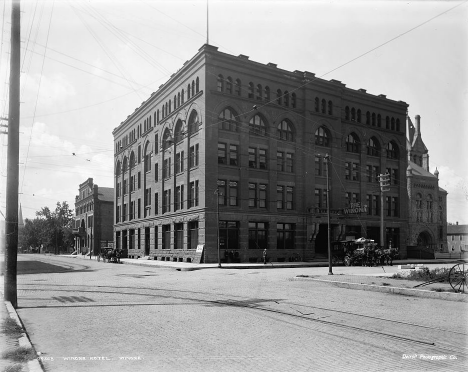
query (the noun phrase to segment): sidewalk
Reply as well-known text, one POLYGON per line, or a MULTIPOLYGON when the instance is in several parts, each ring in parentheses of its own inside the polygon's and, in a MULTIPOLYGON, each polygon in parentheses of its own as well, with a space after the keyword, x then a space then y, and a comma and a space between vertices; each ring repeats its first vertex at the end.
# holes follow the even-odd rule
MULTIPOLYGON (((0 322, 2 329, 0 332, 0 352, 4 352, 16 349, 20 347, 34 350, 26 331, 21 322, 12 304, 8 301, 3 301, 4 276, 0 274, 0 294, 2 298, 2 303, 0 306, 0 322), (13 319, 21 330, 18 339, 16 335, 3 332, 3 324, 8 319, 13 319)), ((0 357, 0 371, 19 371, 42 372, 43 370, 37 358, 30 361, 18 362, 8 359, 4 359, 2 354, 0 357)))
MULTIPOLYGON (((217 263, 199 264, 170 261, 163 261, 153 260, 145 258, 135 259, 124 258, 119 261, 124 264, 129 264, 134 265, 167 268, 172 268, 181 271, 189 271, 207 269, 215 269, 219 268, 217 263)), ((269 262, 265 265, 262 263, 222 263, 220 268, 231 269, 261 269, 284 268, 318 267, 328 267, 328 261, 318 260, 317 261, 305 262, 269 262)), ((407 259, 405 260, 397 260, 393 261, 393 266, 383 266, 386 267, 397 267, 398 265, 421 264, 455 264, 461 262, 456 259, 407 259)), ((76 258, 86 260, 90 260, 89 256, 79 255, 63 255, 62 257, 76 258)), ((92 256, 91 260, 96 260, 97 256, 92 256)), ((342 265, 333 267, 343 267, 342 265)))

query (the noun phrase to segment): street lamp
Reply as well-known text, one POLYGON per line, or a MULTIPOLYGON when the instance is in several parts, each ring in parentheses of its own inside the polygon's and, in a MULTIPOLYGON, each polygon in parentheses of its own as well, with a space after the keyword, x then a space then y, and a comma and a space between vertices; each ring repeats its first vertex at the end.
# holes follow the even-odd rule
POLYGON ((332 268, 332 256, 330 239, 331 237, 330 213, 330 200, 329 195, 330 191, 329 178, 329 165, 330 157, 327 153, 324 158, 325 158, 327 167, 327 218, 328 232, 327 236, 328 252, 329 270, 328 275, 333 275, 332 268))

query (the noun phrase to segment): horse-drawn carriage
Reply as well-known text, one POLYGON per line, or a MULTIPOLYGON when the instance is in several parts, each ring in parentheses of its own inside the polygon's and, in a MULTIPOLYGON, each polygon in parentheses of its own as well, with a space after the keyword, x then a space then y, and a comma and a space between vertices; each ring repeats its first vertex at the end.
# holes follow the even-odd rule
POLYGON ((105 263, 107 259, 107 262, 116 263, 120 263, 120 261, 121 253, 119 249, 113 248, 102 248, 99 257, 98 255, 98 259, 102 259, 105 263))
POLYGON ((398 248, 394 248, 390 247, 386 249, 378 246, 372 239, 359 238, 361 239, 334 242, 332 245, 333 246, 332 253, 332 263, 337 264, 342 263, 347 266, 354 266, 358 265, 367 266, 375 266, 387 264, 392 266, 394 258, 398 257, 399 253, 398 248))

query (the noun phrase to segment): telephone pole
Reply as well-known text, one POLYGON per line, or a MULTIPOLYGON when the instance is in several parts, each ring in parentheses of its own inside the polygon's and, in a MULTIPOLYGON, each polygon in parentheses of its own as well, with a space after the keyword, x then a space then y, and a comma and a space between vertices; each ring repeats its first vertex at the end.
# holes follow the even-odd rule
POLYGON ((391 190, 389 189, 390 183, 390 175, 387 171, 387 173, 379 175, 380 186, 381 190, 381 216, 380 237, 380 243, 383 248, 385 247, 385 238, 384 217, 384 192, 387 192, 391 190))
POLYGON ((4 294, 4 299, 11 302, 14 308, 17 308, 17 261, 18 239, 18 198, 19 176, 19 134, 20 112, 20 0, 12 0, 11 29, 10 81, 9 88, 8 150, 7 167, 6 210, 6 221, 5 232, 6 238, 5 261, 4 294))

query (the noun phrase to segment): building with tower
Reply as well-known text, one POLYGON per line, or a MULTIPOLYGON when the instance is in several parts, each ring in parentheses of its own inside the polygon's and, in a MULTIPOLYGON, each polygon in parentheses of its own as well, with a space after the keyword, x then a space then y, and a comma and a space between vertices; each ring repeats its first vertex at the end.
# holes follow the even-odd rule
POLYGON ((331 241, 367 236, 386 246, 391 240, 405 258, 408 239, 408 197, 406 181, 406 103, 367 93, 365 89, 351 89, 339 81, 322 79, 307 71, 285 71, 270 63, 264 64, 252 61, 245 55, 235 56, 220 52, 216 47, 205 44, 189 61, 121 123, 113 131, 115 149, 114 186, 114 244, 129 257, 188 262, 240 262, 256 262, 262 260, 262 251, 267 247, 269 259, 277 261, 306 260, 327 255, 327 175, 330 183, 331 241), (378 175, 388 172, 391 176, 391 183, 382 206, 378 175), (385 223, 384 242, 380 242, 380 216, 383 210, 385 223), (326 157, 330 160, 328 173, 326 157))
POLYGON ((407 147, 408 165, 406 173, 408 192, 409 225, 408 240, 408 257, 421 258, 434 258, 435 252, 447 252, 447 192, 439 186, 439 172, 436 167, 434 174, 430 173, 429 166, 429 152, 422 139, 421 130, 421 116, 415 115, 415 126, 408 116, 407 121, 407 147))

